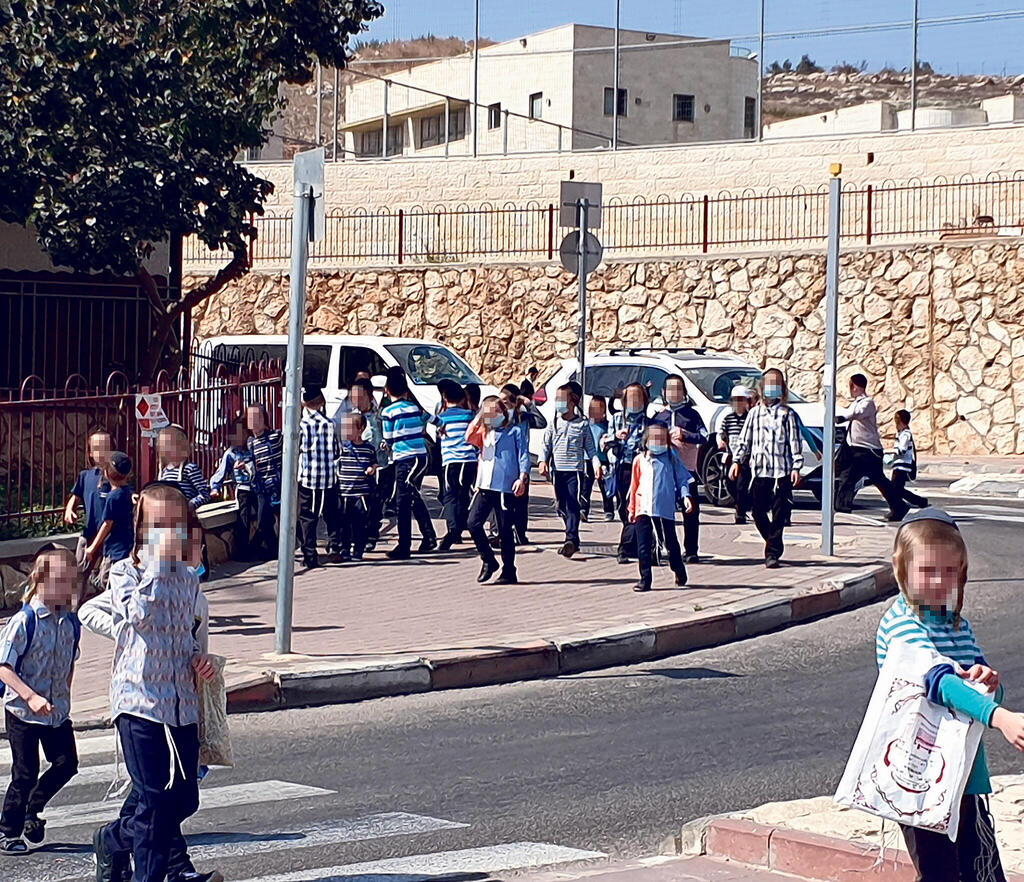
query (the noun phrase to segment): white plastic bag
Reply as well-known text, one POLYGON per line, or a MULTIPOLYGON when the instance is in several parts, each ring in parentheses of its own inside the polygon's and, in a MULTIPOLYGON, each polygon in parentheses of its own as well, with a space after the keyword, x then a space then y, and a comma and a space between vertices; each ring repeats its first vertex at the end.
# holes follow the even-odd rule
POLYGON ((985 727, 965 715, 927 700, 925 676, 935 665, 954 662, 929 649, 894 640, 886 656, 850 758, 834 799, 838 802, 905 825, 946 834, 954 842, 958 833, 960 804, 985 727))
POLYGON ((227 659, 211 654, 209 658, 213 664, 216 672, 213 680, 198 679, 200 760, 200 766, 233 766, 233 759, 226 705, 226 688, 223 674, 227 659))

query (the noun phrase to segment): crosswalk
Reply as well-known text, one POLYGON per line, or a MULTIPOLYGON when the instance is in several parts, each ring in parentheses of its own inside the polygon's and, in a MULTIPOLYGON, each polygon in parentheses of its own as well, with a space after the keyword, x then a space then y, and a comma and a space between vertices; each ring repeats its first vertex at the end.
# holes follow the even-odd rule
MULTIPOLYGON (((258 882, 423 882, 449 877, 544 868, 606 858, 601 851, 542 842, 520 841, 481 844, 469 821, 434 817, 409 811, 382 811, 321 820, 333 811, 336 792, 326 787, 280 780, 233 781, 234 773, 214 773, 233 776, 224 784, 201 787, 201 809, 186 827, 191 858, 201 868, 219 867, 229 881, 258 882), (261 830, 246 818, 251 814, 278 819, 278 829, 261 830)), ((121 801, 101 798, 115 775, 113 734, 81 735, 78 742, 81 767, 78 775, 44 814, 47 821, 47 841, 26 858, 0 857, 0 878, 5 882, 83 882, 94 877, 90 835, 96 826, 116 816, 121 801)), ((0 777, 8 777, 11 757, 5 744, 0 749, 0 777)))

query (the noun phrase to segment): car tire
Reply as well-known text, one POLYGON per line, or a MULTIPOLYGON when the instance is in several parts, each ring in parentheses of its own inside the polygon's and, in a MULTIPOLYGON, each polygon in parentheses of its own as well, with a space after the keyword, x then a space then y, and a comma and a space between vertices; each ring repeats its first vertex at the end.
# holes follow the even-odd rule
POLYGON ((714 506, 727 507, 733 505, 734 500, 727 482, 728 456, 725 451, 713 450, 705 457, 702 469, 702 480, 704 495, 714 506))

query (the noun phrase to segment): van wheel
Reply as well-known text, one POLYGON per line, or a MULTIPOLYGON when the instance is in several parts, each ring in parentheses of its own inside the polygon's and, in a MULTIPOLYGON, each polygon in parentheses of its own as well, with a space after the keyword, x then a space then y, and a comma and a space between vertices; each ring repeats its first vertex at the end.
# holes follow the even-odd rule
POLYGON ((705 457, 703 468, 702 481, 704 494, 711 503, 717 506, 726 507, 733 505, 734 501, 727 479, 727 452, 719 450, 714 450, 705 457))

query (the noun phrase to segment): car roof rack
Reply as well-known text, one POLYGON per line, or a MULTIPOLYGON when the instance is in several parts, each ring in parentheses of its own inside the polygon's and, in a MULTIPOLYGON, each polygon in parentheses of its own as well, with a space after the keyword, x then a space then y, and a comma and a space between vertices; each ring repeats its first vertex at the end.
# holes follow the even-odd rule
POLYGON ((612 349, 609 354, 615 356, 630 356, 648 353, 688 354, 705 355, 710 351, 707 347, 658 347, 649 346, 645 347, 629 347, 612 349))

